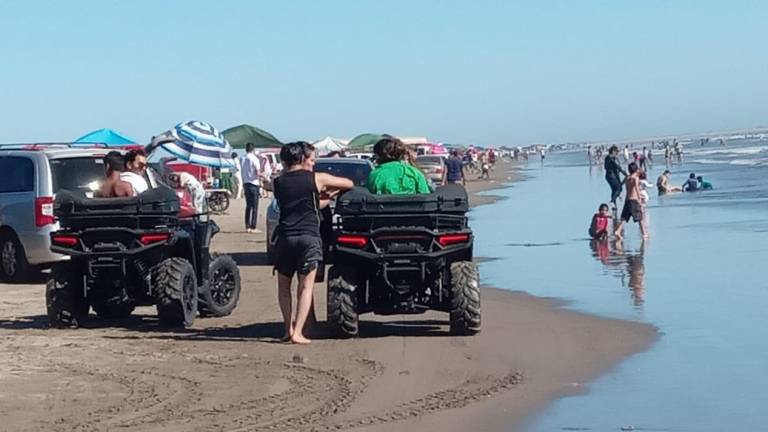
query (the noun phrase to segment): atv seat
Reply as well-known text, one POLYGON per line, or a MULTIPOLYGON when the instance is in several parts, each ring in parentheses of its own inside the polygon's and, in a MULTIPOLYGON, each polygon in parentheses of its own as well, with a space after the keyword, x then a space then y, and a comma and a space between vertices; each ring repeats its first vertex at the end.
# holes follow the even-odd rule
POLYGON ((341 217, 340 227, 343 231, 360 232, 370 232, 381 228, 416 227, 437 231, 448 231, 465 229, 467 225, 466 213, 469 209, 468 197, 464 188, 459 185, 450 184, 439 188, 432 194, 397 195, 378 195, 370 193, 366 188, 356 187, 339 197, 334 212, 341 217))
POLYGON ((176 194, 172 189, 165 187, 158 187, 147 191, 134 197, 124 198, 88 198, 82 192, 64 190, 57 193, 54 205, 54 215, 59 221, 62 228, 77 230, 88 228, 115 227, 122 227, 134 229, 144 229, 162 226, 173 226, 178 225, 178 214, 180 209, 179 200, 176 194))

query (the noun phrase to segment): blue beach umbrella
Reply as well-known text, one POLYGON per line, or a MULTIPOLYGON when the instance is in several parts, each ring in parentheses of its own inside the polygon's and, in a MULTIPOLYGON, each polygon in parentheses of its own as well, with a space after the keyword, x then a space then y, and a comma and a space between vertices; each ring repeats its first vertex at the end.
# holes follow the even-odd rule
POLYGON ((153 142, 149 145, 150 150, 159 146, 179 159, 195 164, 217 168, 231 168, 235 166, 235 161, 231 158, 232 148, 221 132, 208 123, 197 121, 187 121, 177 125, 172 129, 157 137, 153 138, 153 142))

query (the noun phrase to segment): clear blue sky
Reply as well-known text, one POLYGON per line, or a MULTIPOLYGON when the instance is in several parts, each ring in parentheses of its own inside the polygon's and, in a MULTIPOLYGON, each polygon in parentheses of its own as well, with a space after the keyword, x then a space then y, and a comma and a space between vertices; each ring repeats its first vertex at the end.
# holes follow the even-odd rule
POLYGON ((768 125, 768 3, 724 1, 497 1, 94 1, 44 2, 0 1, 0 142, 71 140, 94 128, 111 127, 142 142, 182 120, 205 120, 222 129, 246 122, 270 131, 283 140, 312 139, 327 135, 347 137, 364 132, 386 132, 402 135, 425 135, 437 141, 488 144, 519 144, 617 138, 768 125))

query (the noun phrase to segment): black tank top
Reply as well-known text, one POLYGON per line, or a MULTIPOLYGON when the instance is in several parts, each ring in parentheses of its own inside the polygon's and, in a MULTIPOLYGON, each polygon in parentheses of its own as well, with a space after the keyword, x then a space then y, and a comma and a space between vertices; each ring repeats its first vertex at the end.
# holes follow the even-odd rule
POLYGON ((285 172, 274 180, 274 193, 279 205, 280 213, 279 224, 277 229, 278 234, 284 236, 294 236, 307 235, 320 237, 320 226, 318 194, 314 173, 306 170, 285 172))

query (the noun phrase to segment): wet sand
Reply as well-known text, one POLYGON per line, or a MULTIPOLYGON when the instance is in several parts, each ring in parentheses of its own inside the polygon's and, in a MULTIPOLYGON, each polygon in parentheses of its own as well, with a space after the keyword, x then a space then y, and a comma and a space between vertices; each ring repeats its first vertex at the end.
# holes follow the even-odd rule
MULTIPOLYGON (((239 306, 229 318, 198 319, 191 329, 170 332, 157 329, 154 308, 139 308, 131 320, 120 322, 95 321, 89 327, 75 330, 49 330, 46 325, 43 285, 0 285, 0 414, 3 430, 42 431, 125 430, 129 431, 258 430, 354 430, 449 431, 514 429, 553 399, 569 393, 584 391, 585 383, 630 355, 644 350, 658 335, 652 326, 591 316, 559 308, 558 302, 487 287, 482 290, 483 330, 474 337, 448 337, 447 314, 435 312, 414 316, 361 316, 361 339, 346 340, 317 339, 309 346, 297 346, 278 342, 282 332, 274 280, 265 258, 264 234, 243 234, 241 225, 243 201, 233 203, 230 214, 216 217, 223 230, 215 239, 215 249, 233 254, 240 266, 244 286, 239 306)), ((494 182, 471 182, 469 188, 472 193, 497 187, 517 175, 502 164, 494 173, 494 182)), ((315 295, 320 322, 325 319, 325 286, 319 284, 315 295)), ((473 205, 492 202, 494 198, 473 196, 473 205)))

